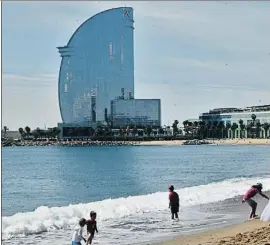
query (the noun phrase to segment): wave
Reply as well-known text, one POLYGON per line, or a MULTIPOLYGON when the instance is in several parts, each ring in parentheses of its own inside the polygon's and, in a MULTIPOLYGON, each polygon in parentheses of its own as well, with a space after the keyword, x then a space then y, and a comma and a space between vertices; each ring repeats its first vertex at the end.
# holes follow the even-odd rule
MULTIPOLYGON (((77 224, 79 218, 84 217, 89 217, 89 210, 95 210, 98 215, 98 221, 101 221, 101 227, 111 220, 116 220, 128 216, 138 215, 151 212, 156 212, 168 209, 168 192, 158 192, 152 194, 113 199, 108 199, 101 201, 83 204, 79 204, 60 207, 54 207, 40 206, 34 212, 17 213, 11 216, 6 216, 2 218, 2 239, 5 240, 19 236, 24 236, 61 229, 67 229, 77 224)), ((264 186, 264 190, 270 190, 270 175, 263 178, 244 178, 232 179, 210 184, 190 187, 176 190, 180 197, 180 206, 184 207, 222 201, 244 194, 247 189, 253 184, 257 182, 262 182, 264 186)))

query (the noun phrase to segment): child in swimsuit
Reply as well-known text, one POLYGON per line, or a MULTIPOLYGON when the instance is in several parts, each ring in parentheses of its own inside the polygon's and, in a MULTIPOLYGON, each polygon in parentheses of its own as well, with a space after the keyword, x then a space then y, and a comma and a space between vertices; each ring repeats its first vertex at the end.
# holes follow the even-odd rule
POLYGON ((81 218, 79 222, 79 227, 76 227, 76 228, 73 234, 72 241, 72 245, 81 245, 81 240, 85 240, 83 241, 86 242, 86 240, 82 235, 83 227, 85 226, 86 222, 87 221, 83 218, 81 218))
POLYGON ((174 216, 177 220, 178 218, 179 206, 180 206, 179 202, 179 198, 178 194, 174 191, 174 186, 172 185, 170 186, 169 187, 169 207, 171 210, 171 218, 174 219, 174 216))
POLYGON ((90 213, 90 219, 86 221, 87 228, 87 232, 89 235, 87 242, 87 244, 91 244, 94 237, 95 232, 99 233, 98 232, 97 228, 96 215, 97 215, 96 212, 92 211, 90 213))

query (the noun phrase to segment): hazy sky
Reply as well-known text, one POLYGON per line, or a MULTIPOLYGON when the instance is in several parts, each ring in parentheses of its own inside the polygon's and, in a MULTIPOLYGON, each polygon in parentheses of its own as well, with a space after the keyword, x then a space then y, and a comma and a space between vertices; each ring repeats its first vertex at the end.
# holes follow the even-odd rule
POLYGON ((270 2, 170 2, 166 1, 154 2, 40 2, 3 2, 2 9, 2 115, 3 125, 7 125, 11 129, 28 126, 32 128, 54 126, 61 121, 57 97, 58 73, 61 59, 55 47, 66 45, 70 37, 82 22, 98 12, 109 8, 123 6, 130 6, 134 8, 135 30, 135 98, 161 98, 162 108, 162 124, 171 124, 173 120, 177 119, 181 122, 188 118, 196 118, 200 113, 216 107, 243 107, 255 104, 270 104, 270 2))

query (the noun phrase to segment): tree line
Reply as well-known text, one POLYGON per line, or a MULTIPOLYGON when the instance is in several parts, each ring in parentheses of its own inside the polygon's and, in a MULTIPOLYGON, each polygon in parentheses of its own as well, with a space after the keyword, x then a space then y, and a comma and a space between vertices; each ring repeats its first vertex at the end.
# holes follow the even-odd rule
POLYGON ((47 129, 48 130, 40 129, 39 127, 35 129, 34 128, 33 132, 29 126, 27 126, 23 129, 21 126, 18 130, 18 131, 20 134, 22 139, 30 139, 35 138, 33 139, 44 138, 56 138, 59 134, 61 131, 59 128, 55 127, 47 129))
MULTIPOLYGON (((99 126, 95 129, 91 127, 67 127, 63 128, 63 136, 72 138, 73 137, 111 138, 116 136, 116 135, 122 139, 129 137, 153 137, 157 136, 162 137, 169 137, 170 139, 177 138, 194 138, 198 139, 215 138, 237 138, 235 137, 244 138, 259 138, 263 128, 265 132, 265 137, 269 134, 270 124, 266 123, 262 124, 256 120, 256 114, 251 114, 251 123, 245 125, 243 120, 241 119, 236 123, 225 123, 222 121, 216 122, 218 121, 211 122, 199 121, 191 122, 187 120, 183 121, 183 125, 182 130, 179 126, 179 121, 175 119, 173 125, 161 127, 157 126, 138 126, 130 125, 126 127, 121 127, 115 132, 114 128, 107 126, 99 126), (236 134, 237 128, 240 135, 236 134)), ((22 139, 55 138, 58 136, 61 131, 58 127, 50 128, 46 130, 38 128, 32 130, 28 125, 24 128, 20 127, 18 130, 22 139)), ((5 125, 3 129, 5 135, 8 129, 5 125)))
MULTIPOLYGON (((187 120, 183 121, 183 129, 186 135, 190 135, 194 137, 202 139, 209 138, 236 138, 236 130, 239 129, 240 133, 239 137, 244 139, 247 132, 247 138, 259 138, 261 132, 263 128, 265 132, 265 137, 267 136, 267 132, 269 132, 270 124, 268 123, 261 124, 260 122, 256 121, 256 115, 252 113, 251 117, 252 121, 248 124, 246 126, 241 118, 237 123, 224 123, 224 121, 216 121, 212 122, 212 121, 207 122, 203 121, 199 121, 191 122, 187 120), (230 130, 232 134, 230 136, 230 130)), ((172 126, 173 131, 173 135, 176 135, 180 132, 178 127, 179 121, 175 120, 172 126)))

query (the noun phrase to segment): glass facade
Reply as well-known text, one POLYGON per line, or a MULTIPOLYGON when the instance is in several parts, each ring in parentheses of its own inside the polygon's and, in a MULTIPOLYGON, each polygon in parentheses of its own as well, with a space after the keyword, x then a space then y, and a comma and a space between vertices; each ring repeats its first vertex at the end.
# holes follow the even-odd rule
POLYGON ((129 7, 106 10, 96 15, 87 20, 78 28, 64 47, 57 47, 62 58, 59 74, 59 82, 58 86, 59 96, 59 104, 63 123, 82 123, 87 121, 94 123, 103 122, 108 115, 110 115, 111 101, 122 96, 127 97, 134 97, 134 42, 133 34, 134 30, 133 23, 133 9, 129 7))
POLYGON ((130 125, 135 126, 140 126, 144 127, 150 125, 157 126, 161 126, 161 104, 160 99, 118 99, 120 100, 115 100, 111 102, 111 118, 113 127, 118 127, 130 125))
POLYGON ((227 123, 239 123, 239 119, 240 121, 242 119, 244 124, 250 124, 252 121, 251 115, 254 114, 256 115, 256 122, 260 122, 261 124, 266 123, 270 123, 270 111, 258 111, 254 112, 234 112, 226 114, 218 114, 204 113, 198 118, 202 121, 209 122, 209 121, 213 122, 215 121, 219 122, 220 121, 224 121, 225 125, 227 123))

